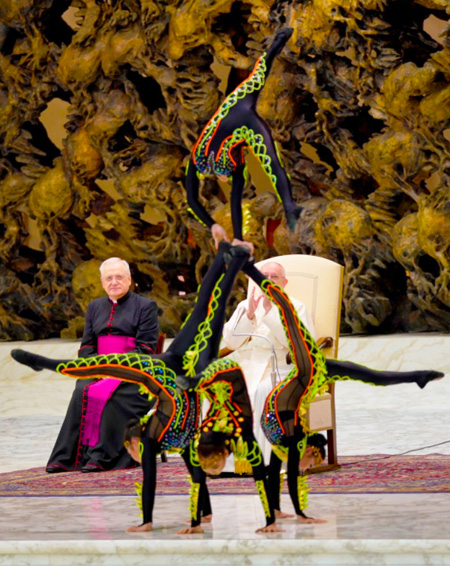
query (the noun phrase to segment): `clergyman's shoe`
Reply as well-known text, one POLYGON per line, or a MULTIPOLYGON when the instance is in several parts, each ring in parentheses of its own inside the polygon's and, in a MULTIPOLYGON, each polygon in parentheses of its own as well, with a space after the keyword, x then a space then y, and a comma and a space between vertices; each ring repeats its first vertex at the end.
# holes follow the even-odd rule
POLYGON ((85 465, 81 467, 81 472, 86 473, 96 472, 100 472, 105 471, 99 467, 91 465, 85 465))
POLYGON ((47 466, 46 468, 46 472, 49 473, 62 473, 68 471, 58 466, 47 466))

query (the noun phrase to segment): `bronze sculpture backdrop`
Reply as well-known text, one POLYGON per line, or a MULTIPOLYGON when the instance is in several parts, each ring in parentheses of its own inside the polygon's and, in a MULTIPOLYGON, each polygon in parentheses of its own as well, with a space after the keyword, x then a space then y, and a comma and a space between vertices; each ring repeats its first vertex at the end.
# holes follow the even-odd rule
MULTIPOLYGON (((293 252, 318 254, 345 265, 344 331, 356 333, 450 330, 450 207, 449 200, 450 146, 450 42, 448 0, 154 0, 0 0, 0 236, 0 340, 15 340, 77 335, 83 323, 83 311, 88 301, 99 293, 98 264, 111 254, 130 261, 139 292, 151 293, 161 307, 162 328, 171 334, 191 306, 197 284, 213 250, 209 233, 188 215, 183 186, 184 168, 190 148, 227 89, 233 88, 249 70, 276 30, 287 24, 295 33, 277 60, 260 100, 259 111, 271 127, 292 180, 294 197, 305 206, 293 235, 285 229, 280 205, 261 183, 248 182, 245 204, 247 238, 255 242, 257 258, 293 252), (61 144, 55 144, 45 126, 44 113, 56 103, 67 107, 61 144), (444 30, 439 43, 422 29, 429 16, 440 19, 444 30), (227 81, 219 78, 231 68, 227 81)), ((229 223, 226 188, 208 180, 202 190, 219 222, 229 223)), ((243 294, 243 280, 236 290, 235 301, 243 294)))

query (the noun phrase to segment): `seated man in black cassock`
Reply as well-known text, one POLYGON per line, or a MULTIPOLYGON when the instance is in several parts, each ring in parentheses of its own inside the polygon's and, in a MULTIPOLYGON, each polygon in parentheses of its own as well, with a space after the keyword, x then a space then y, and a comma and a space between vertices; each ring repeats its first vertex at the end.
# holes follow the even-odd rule
MULTIPOLYGON (((64 422, 46 468, 49 473, 81 470, 85 472, 119 469, 135 465, 123 445, 124 432, 130 419, 143 417, 152 407, 146 395, 140 395, 138 385, 111 379, 77 380, 64 422)), ((108 296, 96 299, 89 303, 86 314, 85 327, 78 355, 85 358, 102 354, 136 352, 146 354, 155 353, 159 331, 157 306, 155 301, 130 292, 131 278, 128 262, 118 258, 109 258, 100 265, 101 283, 108 296)))

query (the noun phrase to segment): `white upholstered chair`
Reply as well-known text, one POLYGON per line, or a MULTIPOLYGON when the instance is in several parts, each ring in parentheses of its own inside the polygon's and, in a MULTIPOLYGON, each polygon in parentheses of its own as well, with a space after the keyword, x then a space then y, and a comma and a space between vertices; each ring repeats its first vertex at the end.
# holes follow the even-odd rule
MULTIPOLYGON (((298 254, 273 257, 255 264, 258 268, 270 261, 278 262, 285 268, 288 281, 285 289, 287 294, 303 302, 311 313, 315 326, 319 344, 326 357, 337 358, 338 350, 342 296, 343 278, 343 267, 337 263, 321 257, 298 254)), ((315 471, 324 471, 338 467, 337 454, 335 406, 334 397, 334 384, 329 384, 328 393, 317 397, 310 407, 308 414, 308 419, 310 430, 315 431, 326 431, 328 442, 328 464, 315 469, 315 471)), ((252 291, 254 283, 250 279, 248 293, 252 291)))

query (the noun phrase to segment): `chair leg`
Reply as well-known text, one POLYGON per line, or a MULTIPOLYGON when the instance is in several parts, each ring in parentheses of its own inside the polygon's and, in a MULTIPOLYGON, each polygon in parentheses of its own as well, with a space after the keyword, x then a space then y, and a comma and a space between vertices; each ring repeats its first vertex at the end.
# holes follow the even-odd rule
POLYGON ((327 446, 328 450, 328 464, 331 465, 336 465, 337 463, 336 439, 336 438, 334 429, 331 429, 327 431, 327 438, 328 442, 327 446))

